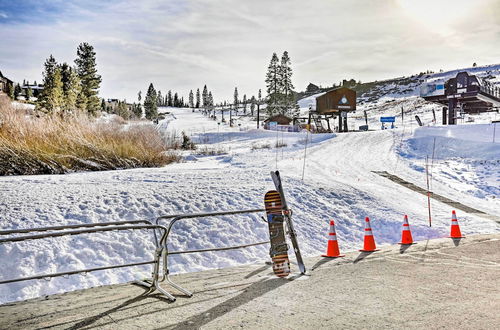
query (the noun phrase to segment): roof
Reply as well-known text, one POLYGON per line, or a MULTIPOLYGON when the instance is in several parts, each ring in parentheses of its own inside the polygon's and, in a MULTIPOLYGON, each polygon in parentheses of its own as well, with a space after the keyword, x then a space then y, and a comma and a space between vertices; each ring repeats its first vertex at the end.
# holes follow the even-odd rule
POLYGON ((3 78, 12 83, 13 83, 13 81, 3 75, 1 71, 0 72, 0 78, 3 78))
POLYGON ((287 124, 293 121, 293 119, 282 114, 278 114, 268 118, 264 121, 265 123, 270 122, 286 122, 287 124))

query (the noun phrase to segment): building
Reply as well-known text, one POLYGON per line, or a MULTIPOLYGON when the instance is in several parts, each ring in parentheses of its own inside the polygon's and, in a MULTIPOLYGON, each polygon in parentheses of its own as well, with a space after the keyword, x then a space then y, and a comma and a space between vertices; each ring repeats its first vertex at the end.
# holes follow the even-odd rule
POLYGON ((480 79, 474 75, 470 75, 466 72, 459 72, 455 78, 452 78, 443 83, 431 83, 423 85, 420 89, 420 96, 427 101, 438 103, 443 105, 442 114, 442 121, 443 125, 449 124, 452 125, 456 124, 456 120, 462 118, 462 114, 471 114, 492 111, 497 111, 500 107, 500 88, 487 81, 480 79))
POLYGON ((347 113, 356 111, 356 92, 352 89, 344 87, 340 87, 331 90, 317 97, 316 98, 316 106, 315 110, 311 110, 309 116, 309 124, 311 124, 311 120, 315 120, 317 131, 332 131, 330 125, 329 119, 339 117, 338 132, 348 132, 347 123, 347 113), (328 127, 323 129, 322 120, 326 120, 328 127))
POLYGON ((8 94, 10 88, 14 88, 14 82, 4 76, 3 75, 1 71, 0 72, 0 92, 4 92, 4 93, 8 94))
POLYGON ((271 130, 275 130, 280 126, 287 126, 291 124, 293 120, 293 119, 286 116, 282 114, 278 114, 268 118, 264 121, 264 129, 271 130))
POLYGON ((28 89, 28 88, 31 89, 32 93, 32 96, 38 98, 42 91, 43 91, 44 87, 42 84, 28 84, 30 83, 22 85, 21 87, 22 91, 21 95, 25 97, 26 97, 28 89))
POLYGON ((306 89, 306 95, 313 94, 320 92, 320 87, 317 86, 317 85, 310 83, 309 84, 306 89))

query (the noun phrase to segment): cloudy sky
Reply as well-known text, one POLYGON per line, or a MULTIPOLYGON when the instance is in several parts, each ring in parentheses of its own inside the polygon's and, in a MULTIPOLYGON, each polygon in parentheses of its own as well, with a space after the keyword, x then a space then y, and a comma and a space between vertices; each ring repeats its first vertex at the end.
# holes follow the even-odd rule
POLYGON ((297 91, 304 90, 309 81, 326 86, 347 78, 365 81, 378 80, 432 70, 468 67, 475 61, 478 65, 500 63, 500 0, 492 0, 225 0, 0 0, 0 72, 14 80, 42 80, 42 66, 48 55, 53 54, 58 62, 73 62, 78 44, 85 41, 93 45, 97 51, 98 69, 103 78, 100 95, 106 98, 119 98, 135 102, 138 90, 144 91, 150 81, 161 91, 176 90, 186 97, 190 89, 202 88, 205 83, 213 93, 215 101, 230 100, 236 85, 241 94, 256 95, 259 88, 265 89, 265 73, 273 52, 280 56, 286 50, 290 53, 294 72, 293 81, 297 91))

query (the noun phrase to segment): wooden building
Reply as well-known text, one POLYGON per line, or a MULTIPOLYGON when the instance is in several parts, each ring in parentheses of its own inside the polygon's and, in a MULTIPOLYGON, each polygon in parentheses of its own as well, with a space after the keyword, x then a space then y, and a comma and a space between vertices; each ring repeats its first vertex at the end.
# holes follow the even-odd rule
POLYGON ((1 71, 0 72, 0 92, 4 92, 4 93, 8 94, 10 88, 14 88, 14 82, 4 76, 3 75, 1 71))
POLYGON ((456 124, 456 120, 461 117, 456 112, 471 114, 492 111, 497 111, 500 107, 500 88, 487 81, 481 80, 474 75, 470 75, 466 72, 459 72, 456 77, 448 80, 444 83, 431 83, 422 86, 420 90, 420 96, 426 100, 444 105, 442 113, 442 121, 443 125, 450 124, 456 124))
POLYGON ((276 123, 276 125, 290 125, 291 122, 292 124, 293 119, 286 116, 282 114, 278 114, 268 118, 264 121, 264 129, 270 129, 270 123, 276 123))
POLYGON ((339 117, 338 132, 347 132, 347 113, 356 111, 356 92, 352 89, 344 87, 340 87, 331 90, 316 98, 316 109, 310 113, 309 124, 313 118, 316 122, 317 130, 321 126, 321 120, 326 120, 328 127, 325 131, 331 131, 329 119, 339 117))

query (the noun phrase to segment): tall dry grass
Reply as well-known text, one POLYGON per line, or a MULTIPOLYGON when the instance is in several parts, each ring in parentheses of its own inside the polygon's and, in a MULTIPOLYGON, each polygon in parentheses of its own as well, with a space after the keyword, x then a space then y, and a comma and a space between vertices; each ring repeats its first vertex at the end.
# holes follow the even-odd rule
POLYGON ((140 125, 126 126, 115 123, 100 122, 81 114, 61 116, 57 115, 47 115, 37 116, 12 107, 8 98, 0 96, 0 175, 35 174, 50 174, 86 170, 105 170, 142 167, 154 167, 164 165, 178 160, 178 156, 171 152, 167 142, 160 135, 152 125, 140 125))

